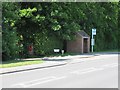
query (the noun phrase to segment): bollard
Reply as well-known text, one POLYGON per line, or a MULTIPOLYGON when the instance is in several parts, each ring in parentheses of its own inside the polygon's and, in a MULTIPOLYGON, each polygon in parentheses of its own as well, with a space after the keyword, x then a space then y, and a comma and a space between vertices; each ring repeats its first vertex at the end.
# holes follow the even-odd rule
POLYGON ((62 50, 62 56, 64 54, 64 50, 62 50))

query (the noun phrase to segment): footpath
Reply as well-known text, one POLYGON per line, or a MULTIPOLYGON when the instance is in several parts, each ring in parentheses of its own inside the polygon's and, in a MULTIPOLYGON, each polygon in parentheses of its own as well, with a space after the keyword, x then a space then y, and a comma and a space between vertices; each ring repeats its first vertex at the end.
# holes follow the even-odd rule
MULTIPOLYGON (((29 60, 40 59, 44 60, 44 62, 40 64, 29 65, 23 66, 14 67, 8 68, 1 68, 0 71, 0 75, 5 74, 13 73, 18 72, 26 71, 38 69, 47 68, 52 67, 65 65, 72 61, 80 61, 78 62, 84 61, 81 59, 86 58, 91 58, 92 57, 101 55, 101 52, 100 54, 94 53, 89 53, 89 54, 75 55, 71 56, 67 56, 61 57, 62 56, 55 57, 51 57, 37 58, 32 58, 26 59, 24 60, 29 60)), ((102 54, 104 54, 103 52, 102 54)))

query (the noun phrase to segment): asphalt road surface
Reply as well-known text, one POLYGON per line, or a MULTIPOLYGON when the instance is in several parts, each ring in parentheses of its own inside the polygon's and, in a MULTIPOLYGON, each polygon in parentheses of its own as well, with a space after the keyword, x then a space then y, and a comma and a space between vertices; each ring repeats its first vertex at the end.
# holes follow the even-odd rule
POLYGON ((47 68, 34 70, 26 71, 22 72, 18 72, 9 74, 7 74, 0 76, 1 78, 2 76, 2 87, 5 88, 118 88, 118 54, 103 54, 105 55, 100 54, 102 55, 92 57, 90 58, 74 58, 68 61, 68 64, 61 66, 47 68))

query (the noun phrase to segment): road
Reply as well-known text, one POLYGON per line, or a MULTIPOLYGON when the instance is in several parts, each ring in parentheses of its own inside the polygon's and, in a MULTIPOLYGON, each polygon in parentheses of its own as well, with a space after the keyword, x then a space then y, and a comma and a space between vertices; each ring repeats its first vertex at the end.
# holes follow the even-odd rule
POLYGON ((68 61, 68 64, 61 66, 47 68, 34 70, 27 71, 14 73, 2 75, 1 78, 2 76, 2 87, 5 88, 118 88, 118 55, 116 54, 100 54, 102 55, 92 57, 90 58, 74 58, 68 61))

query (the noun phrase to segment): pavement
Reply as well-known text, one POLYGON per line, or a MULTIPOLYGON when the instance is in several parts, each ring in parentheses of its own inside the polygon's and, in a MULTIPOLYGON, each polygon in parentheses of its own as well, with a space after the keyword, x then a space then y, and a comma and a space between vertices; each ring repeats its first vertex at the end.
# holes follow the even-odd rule
POLYGON ((44 60, 44 62, 40 64, 29 65, 25 66, 21 66, 8 68, 4 68, 0 69, 0 74, 6 74, 11 73, 24 71, 38 69, 46 68, 58 66, 65 65, 71 61, 69 60, 80 58, 89 58, 97 55, 93 54, 83 54, 81 55, 74 55, 72 56, 70 55, 62 57, 61 56, 53 57, 49 57, 39 58, 35 58, 23 59, 26 60, 38 60, 36 59, 40 60, 40 59, 44 60))
MULTIPOLYGON (((35 58, 23 59, 26 60, 35 60, 33 59, 37 60, 35 59, 40 59, 44 60, 44 63, 31 65, 23 66, 14 67, 8 68, 4 68, 0 69, 0 74, 7 74, 12 73, 25 71, 39 69, 53 67, 58 66, 65 65, 72 61, 73 60, 75 60, 74 62, 81 62, 85 60, 82 58, 89 58, 101 55, 102 54, 103 54, 103 55, 107 53, 87 53, 88 54, 74 55, 70 55, 62 57, 61 56, 55 57, 49 57, 39 58, 35 58), (77 60, 75 59, 79 59, 77 60)), ((114 53, 109 52, 106 54, 114 54, 119 52, 114 52, 114 53)))

